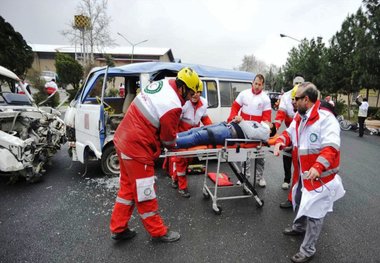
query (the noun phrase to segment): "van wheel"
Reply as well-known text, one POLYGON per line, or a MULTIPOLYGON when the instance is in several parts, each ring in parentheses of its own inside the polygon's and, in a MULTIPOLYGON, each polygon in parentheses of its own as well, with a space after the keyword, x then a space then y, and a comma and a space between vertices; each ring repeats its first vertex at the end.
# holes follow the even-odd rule
POLYGON ((111 146, 107 146, 105 150, 103 151, 101 161, 101 166, 102 170, 105 175, 114 177, 115 176, 119 176, 120 168, 119 160, 114 145, 109 145, 111 146))

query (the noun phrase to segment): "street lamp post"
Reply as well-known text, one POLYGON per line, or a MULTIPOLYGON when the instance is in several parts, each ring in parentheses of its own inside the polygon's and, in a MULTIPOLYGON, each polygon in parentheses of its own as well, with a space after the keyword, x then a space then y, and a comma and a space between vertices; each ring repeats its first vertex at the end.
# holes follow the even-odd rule
POLYGON ((289 38, 301 43, 302 41, 299 40, 295 38, 284 34, 280 34, 280 37, 283 37, 281 38, 285 37, 289 38))
POLYGON ((130 41, 123 35, 119 32, 117 32, 117 34, 127 41, 132 47, 131 62, 132 63, 133 63, 134 51, 134 47, 140 44, 148 41, 149 40, 144 40, 137 43, 133 43, 130 41))

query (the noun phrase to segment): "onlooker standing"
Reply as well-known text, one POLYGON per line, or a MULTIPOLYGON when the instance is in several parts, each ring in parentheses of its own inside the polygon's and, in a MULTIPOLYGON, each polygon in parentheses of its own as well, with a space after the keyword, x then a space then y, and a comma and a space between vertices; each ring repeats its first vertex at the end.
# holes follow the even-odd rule
POLYGON ((361 96, 362 95, 358 95, 355 101, 359 106, 358 118, 359 130, 359 137, 363 137, 364 131, 364 123, 366 119, 368 114, 368 110, 369 106, 367 98, 363 98, 361 103, 359 100, 359 99, 361 96))
MULTIPOLYGON (((240 118, 247 120, 260 122, 264 121, 271 122, 271 103, 270 99, 266 93, 262 92, 264 87, 265 80, 263 74, 257 74, 254 79, 252 86, 252 89, 248 89, 241 92, 239 94, 233 103, 231 107, 231 111, 229 116, 227 122, 231 122, 240 113, 240 118)), ((251 177, 252 172, 250 168, 252 167, 251 162, 252 161, 256 163, 256 169, 257 181, 260 187, 266 187, 266 182, 263 176, 265 160, 264 158, 259 158, 257 159, 251 160, 246 163, 245 171, 248 180, 254 185, 253 176, 251 177)))
POLYGON ((294 171, 293 180, 298 180, 293 189, 293 206, 297 213, 292 225, 284 230, 284 235, 305 235, 299 250, 291 259, 294 262, 306 262, 310 261, 316 252, 316 244, 322 228, 324 218, 328 212, 332 211, 334 202, 344 196, 345 192, 340 177, 337 173, 339 171, 340 153, 340 127, 338 121, 330 111, 320 108, 319 93, 316 87, 311 82, 305 82, 299 86, 295 98, 298 112, 289 126, 276 141, 274 149, 274 155, 278 156, 283 147, 293 144, 293 159, 294 171))

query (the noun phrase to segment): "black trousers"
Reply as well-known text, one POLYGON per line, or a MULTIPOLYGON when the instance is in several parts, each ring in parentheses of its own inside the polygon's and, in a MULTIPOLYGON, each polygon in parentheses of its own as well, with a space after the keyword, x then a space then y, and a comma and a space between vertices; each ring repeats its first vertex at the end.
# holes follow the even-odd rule
POLYGON ((292 157, 290 156, 283 155, 283 165, 285 177, 284 178, 284 182, 288 183, 288 185, 291 181, 291 171, 292 161, 292 157))
POLYGON ((366 117, 358 117, 359 131, 359 136, 362 137, 364 133, 364 124, 366 117))

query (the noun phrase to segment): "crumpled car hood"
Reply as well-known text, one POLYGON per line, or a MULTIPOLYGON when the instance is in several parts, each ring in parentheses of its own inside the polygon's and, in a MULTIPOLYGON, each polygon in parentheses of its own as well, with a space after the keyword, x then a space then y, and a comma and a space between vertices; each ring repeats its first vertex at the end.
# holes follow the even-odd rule
MULTIPOLYGON (((60 148, 65 141, 65 126, 63 120, 59 118, 60 113, 54 109, 48 112, 33 106, 11 105, 0 106, 0 156, 2 156, 0 163, 0 173, 8 175, 21 175, 31 182, 39 180, 45 170, 44 166, 48 161, 60 148)), ((45 108, 47 111, 49 108, 45 108)))

